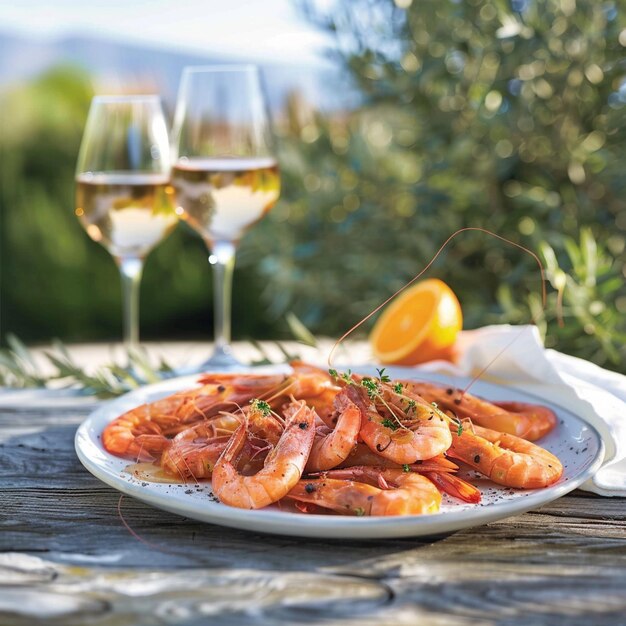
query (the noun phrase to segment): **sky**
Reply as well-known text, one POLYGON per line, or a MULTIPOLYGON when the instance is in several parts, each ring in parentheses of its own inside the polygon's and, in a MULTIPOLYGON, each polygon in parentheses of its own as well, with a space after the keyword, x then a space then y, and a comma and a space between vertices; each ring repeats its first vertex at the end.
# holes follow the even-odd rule
POLYGON ((58 38, 69 35, 96 36, 134 43, 153 45, 194 52, 220 52, 231 56, 255 57, 260 60, 299 64, 323 64, 322 51, 328 42, 325 35, 306 23, 297 13, 290 0, 19 0, 0 3, 0 31, 40 38, 58 38))

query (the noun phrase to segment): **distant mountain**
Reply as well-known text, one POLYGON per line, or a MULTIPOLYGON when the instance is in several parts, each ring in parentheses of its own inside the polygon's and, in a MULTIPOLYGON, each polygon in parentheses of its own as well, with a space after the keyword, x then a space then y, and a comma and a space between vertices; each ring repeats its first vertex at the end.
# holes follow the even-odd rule
MULTIPOLYGON (((55 65, 62 64, 72 64, 82 67, 96 78, 98 84, 119 90, 126 85, 131 86, 141 85, 159 92, 169 108, 173 106, 182 69, 187 65, 197 65, 219 63, 256 62, 254 59, 236 58, 216 54, 198 55, 170 49, 138 46, 105 39, 72 37, 49 41, 24 38, 0 32, 0 87, 30 78, 55 65)), ((261 63, 270 106, 274 110, 283 109, 288 94, 298 91, 306 101, 323 110, 349 109, 356 101, 355 91, 348 87, 339 70, 271 63, 261 63)))

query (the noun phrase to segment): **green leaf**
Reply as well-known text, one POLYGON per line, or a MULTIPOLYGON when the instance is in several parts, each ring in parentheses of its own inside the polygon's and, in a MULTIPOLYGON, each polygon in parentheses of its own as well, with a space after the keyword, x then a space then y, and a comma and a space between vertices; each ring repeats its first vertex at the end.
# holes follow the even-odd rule
POLYGON ((304 344, 313 347, 317 347, 317 341, 315 337, 294 313, 290 311, 286 314, 285 318, 293 336, 299 341, 304 344))

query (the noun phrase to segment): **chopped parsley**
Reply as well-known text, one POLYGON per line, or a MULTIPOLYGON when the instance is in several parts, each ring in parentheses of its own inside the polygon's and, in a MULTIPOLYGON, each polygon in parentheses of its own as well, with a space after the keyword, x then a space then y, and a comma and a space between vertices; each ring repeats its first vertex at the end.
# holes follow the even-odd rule
POLYGON ((365 514, 365 510, 361 507, 356 507, 355 510, 356 516, 364 516, 365 514))
POLYGON ((402 393, 403 387, 402 383, 398 382, 399 383, 394 384, 393 388, 395 393, 400 394, 402 393))
POLYGON ((336 369, 334 369, 330 368, 329 370, 328 368, 328 372, 331 377, 336 378, 338 377, 338 373, 336 369))
POLYGON ((266 416, 271 413, 271 408, 269 404, 265 401, 257 399, 250 400, 252 410, 259 411, 262 415, 266 416))
POLYGON ((399 426, 396 422, 388 418, 386 418, 381 421, 381 425, 385 426, 393 431, 397 430, 399 426))
POLYGON ((403 464, 402 468, 404 473, 409 473, 411 470, 410 466, 407 464, 403 464))

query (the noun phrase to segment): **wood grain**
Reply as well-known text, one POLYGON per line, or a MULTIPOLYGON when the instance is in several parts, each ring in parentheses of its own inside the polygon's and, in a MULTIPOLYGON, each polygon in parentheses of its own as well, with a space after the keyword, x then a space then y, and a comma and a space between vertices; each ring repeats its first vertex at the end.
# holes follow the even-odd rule
POLYGON ((73 436, 82 414, 47 414, 41 411, 28 414, 0 413, 0 622, 3 626, 44 623, 57 624, 221 624, 255 623, 262 624, 324 623, 359 624, 551 624, 626 624, 626 502, 622 499, 604 499, 578 491, 536 511, 470 530, 434 538, 375 541, 329 541, 268 536, 203 524, 148 507, 127 497, 121 503, 122 516, 143 541, 128 533, 118 516, 119 493, 101 484, 82 468, 74 453, 73 436))

